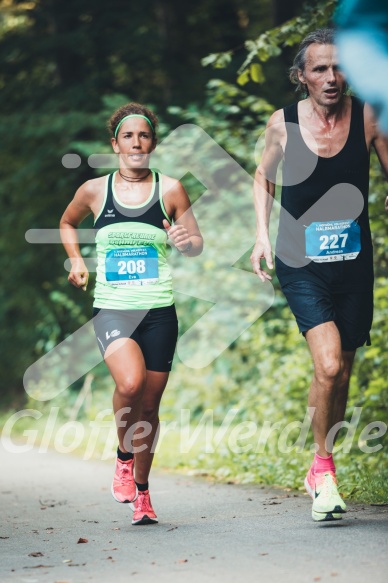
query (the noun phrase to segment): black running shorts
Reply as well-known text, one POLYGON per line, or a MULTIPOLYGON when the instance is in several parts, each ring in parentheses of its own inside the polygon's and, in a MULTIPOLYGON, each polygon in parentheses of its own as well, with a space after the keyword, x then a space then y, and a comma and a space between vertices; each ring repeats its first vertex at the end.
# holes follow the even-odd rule
POLYGON ((343 351, 353 351, 367 343, 370 346, 370 332, 373 316, 373 289, 360 292, 333 293, 323 282, 301 281, 298 282, 290 282, 282 286, 282 290, 296 319, 300 332, 304 334, 309 330, 323 323, 334 321, 340 333, 343 351))
POLYGON ((175 305, 165 307, 155 308, 148 310, 118 310, 93 308, 93 322, 98 344, 103 357, 106 350, 111 343, 120 338, 130 338, 137 342, 143 353, 147 371, 167 372, 171 370, 178 334, 178 325, 175 305))

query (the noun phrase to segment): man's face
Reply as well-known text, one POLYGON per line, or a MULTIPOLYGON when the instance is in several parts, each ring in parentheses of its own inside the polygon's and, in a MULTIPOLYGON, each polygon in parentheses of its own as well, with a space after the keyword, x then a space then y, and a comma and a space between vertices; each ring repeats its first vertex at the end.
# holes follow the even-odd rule
POLYGON ((322 106, 328 106, 337 104, 342 98, 345 85, 345 80, 338 66, 336 46, 329 44, 325 45, 313 43, 306 49, 306 63, 304 71, 299 70, 298 75, 300 81, 307 85, 309 95, 313 101, 322 106))

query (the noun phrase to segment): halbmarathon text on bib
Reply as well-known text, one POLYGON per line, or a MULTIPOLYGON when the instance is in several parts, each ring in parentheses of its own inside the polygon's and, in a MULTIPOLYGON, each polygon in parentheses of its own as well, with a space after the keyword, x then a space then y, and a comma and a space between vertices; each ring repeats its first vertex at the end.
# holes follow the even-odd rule
POLYGON ((158 267, 158 251, 153 247, 143 247, 118 249, 114 249, 107 252, 105 261, 106 281, 115 286, 148 285, 157 283, 159 278, 158 267))
POLYGON ((358 255, 361 249, 360 227, 358 223, 352 220, 340 220, 342 221, 315 222, 308 226, 305 231, 306 247, 306 257, 317 263, 351 260, 355 259, 358 255))

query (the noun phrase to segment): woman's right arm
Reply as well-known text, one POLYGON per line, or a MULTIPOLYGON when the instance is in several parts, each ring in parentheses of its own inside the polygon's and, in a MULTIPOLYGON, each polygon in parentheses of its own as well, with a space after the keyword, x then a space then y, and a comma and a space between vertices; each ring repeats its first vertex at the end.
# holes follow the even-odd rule
POLYGON ((60 229, 61 239, 72 266, 68 279, 71 284, 86 291, 89 274, 80 251, 78 239, 77 228, 82 221, 92 212, 91 203, 93 196, 93 192, 92 181, 88 181, 81 186, 77 191, 73 199, 64 212, 60 221, 60 229))

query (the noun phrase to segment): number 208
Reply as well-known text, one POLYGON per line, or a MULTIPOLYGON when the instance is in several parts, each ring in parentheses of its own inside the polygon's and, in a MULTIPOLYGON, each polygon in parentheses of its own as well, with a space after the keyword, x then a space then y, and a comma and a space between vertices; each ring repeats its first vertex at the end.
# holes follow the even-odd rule
POLYGON ((131 275, 136 273, 140 274, 145 273, 146 269, 145 260, 140 259, 135 261, 136 260, 120 261, 118 263, 118 274, 124 275, 129 274, 131 275))

